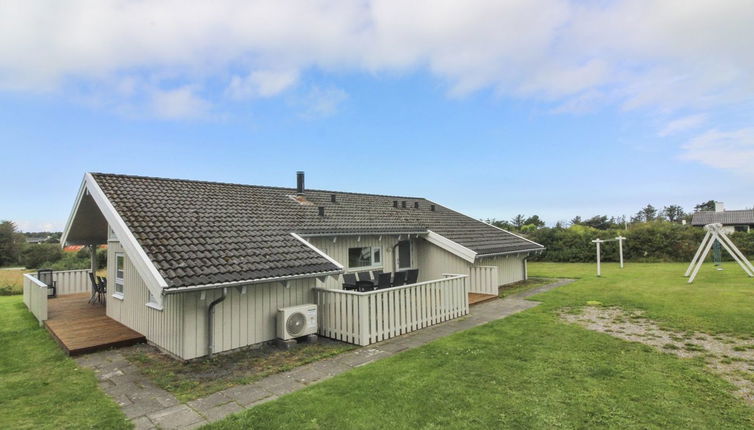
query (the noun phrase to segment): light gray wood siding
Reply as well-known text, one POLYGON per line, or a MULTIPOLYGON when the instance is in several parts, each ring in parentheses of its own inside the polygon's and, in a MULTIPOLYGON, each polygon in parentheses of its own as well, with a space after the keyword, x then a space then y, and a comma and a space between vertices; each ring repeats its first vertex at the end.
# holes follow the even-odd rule
POLYGON ((163 310, 157 310, 145 305, 149 300, 149 292, 145 284, 119 242, 111 239, 108 243, 108 266, 107 270, 108 286, 108 292, 106 310, 107 316, 144 335, 148 341, 173 354, 181 356, 183 349, 183 297, 179 295, 171 295, 163 297, 163 310), (123 299, 113 298, 115 274, 115 253, 124 253, 125 257, 123 295, 123 299))
MULTIPOLYGON (((362 236, 343 236, 338 236, 334 242, 332 237, 316 237, 308 238, 310 243, 341 264, 342 264, 347 272, 369 271, 381 269, 385 272, 392 272, 395 264, 395 256, 393 253, 393 246, 399 241, 399 235, 385 235, 381 236, 373 235, 366 235, 362 236), (382 250, 382 265, 377 267, 363 268, 348 268, 348 249, 356 247, 368 247, 380 247, 382 250)), ((420 268, 419 255, 420 253, 417 248, 417 243, 422 241, 416 238, 412 238, 411 255, 411 268, 420 268)), ((342 288, 342 276, 328 277, 322 286, 325 288, 342 288)), ((408 237, 403 234, 400 238, 405 241, 408 237)))
POLYGON ((477 259, 476 265, 485 266, 498 266, 498 281, 500 285, 504 285, 521 281, 526 279, 526 273, 524 259, 529 254, 523 253, 525 254, 515 254, 482 258, 477 259))
POLYGON ((423 239, 416 241, 418 245, 417 247, 419 274, 419 281, 422 282, 442 278, 444 273, 470 275, 469 269, 471 265, 469 262, 423 239))
MULTIPOLYGON (((276 330, 276 316, 279 308, 316 302, 313 290, 317 282, 315 278, 291 280, 286 288, 281 282, 248 285, 244 294, 242 287, 229 287, 224 301, 216 305, 213 320, 214 352, 227 351, 275 339, 277 335, 276 330)), ((183 318, 184 329, 182 357, 186 360, 208 354, 207 318, 209 303, 222 296, 222 289, 206 290, 203 300, 201 292, 182 293, 184 309, 183 318)))

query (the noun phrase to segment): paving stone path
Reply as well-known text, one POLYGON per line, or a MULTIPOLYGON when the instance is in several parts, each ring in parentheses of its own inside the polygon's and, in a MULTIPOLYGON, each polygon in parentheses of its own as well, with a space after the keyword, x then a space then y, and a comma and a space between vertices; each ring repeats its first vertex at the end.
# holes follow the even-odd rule
POLYGON ((120 350, 111 350, 86 355, 76 359, 80 366, 94 369, 101 388, 118 403, 126 416, 131 419, 136 429, 186 429, 195 428, 223 418, 231 414, 260 404, 355 368, 415 347, 420 346, 442 337, 512 315, 538 305, 539 302, 525 300, 531 296, 573 282, 573 280, 561 280, 534 289, 510 295, 504 299, 484 302, 471 307, 469 316, 440 324, 299 367, 290 371, 276 374, 247 385, 233 387, 187 403, 181 403, 170 393, 157 386, 139 372, 138 368, 125 359, 120 350))

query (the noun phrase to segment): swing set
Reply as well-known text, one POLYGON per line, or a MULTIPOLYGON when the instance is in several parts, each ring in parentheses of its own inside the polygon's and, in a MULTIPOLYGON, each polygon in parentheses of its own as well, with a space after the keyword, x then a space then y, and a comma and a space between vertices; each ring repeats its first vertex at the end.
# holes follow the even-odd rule
POLYGON ((601 244, 606 242, 610 242, 617 241, 619 244, 619 256, 620 266, 621 270, 624 266, 623 257, 623 241, 627 239, 621 236, 617 236, 616 238, 603 240, 598 238, 591 242, 596 243, 597 257, 596 256, 597 268, 597 277, 601 276, 601 244))
POLYGON ((713 254, 716 267, 720 262, 720 246, 726 250, 733 258, 749 277, 754 277, 754 266, 735 245, 722 229, 722 224, 716 223, 704 225, 706 233, 684 276, 689 277, 688 283, 692 283, 713 246, 716 248, 713 254))

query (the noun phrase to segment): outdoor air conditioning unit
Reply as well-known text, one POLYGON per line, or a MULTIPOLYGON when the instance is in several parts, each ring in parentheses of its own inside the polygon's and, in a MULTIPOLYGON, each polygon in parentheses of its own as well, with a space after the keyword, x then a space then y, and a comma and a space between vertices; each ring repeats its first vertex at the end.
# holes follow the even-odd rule
POLYGON ((278 309, 277 320, 277 335, 279 339, 287 340, 312 334, 316 334, 317 330, 317 304, 306 304, 297 306, 278 309))

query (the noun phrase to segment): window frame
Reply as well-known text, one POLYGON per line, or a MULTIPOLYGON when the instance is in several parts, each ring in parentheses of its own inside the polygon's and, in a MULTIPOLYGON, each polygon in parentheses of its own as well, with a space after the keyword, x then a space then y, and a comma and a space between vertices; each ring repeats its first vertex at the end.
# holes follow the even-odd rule
POLYGON ((383 256, 382 247, 378 246, 357 246, 355 247, 349 247, 347 250, 347 263, 348 269, 361 270, 369 270, 383 267, 383 256), (351 261, 350 254, 352 249, 357 249, 362 250, 367 248, 371 249, 369 253, 370 264, 361 266, 352 266, 351 261), (379 261, 375 263, 375 255, 379 256, 379 261))
POLYGON ((125 253, 121 252, 116 252, 114 255, 114 277, 113 275, 114 283, 114 290, 112 296, 122 300, 124 297, 124 290, 125 260, 125 253), (122 268, 120 271, 119 268, 119 260, 122 261, 122 268), (119 271, 121 276, 119 278, 118 275, 119 271))

